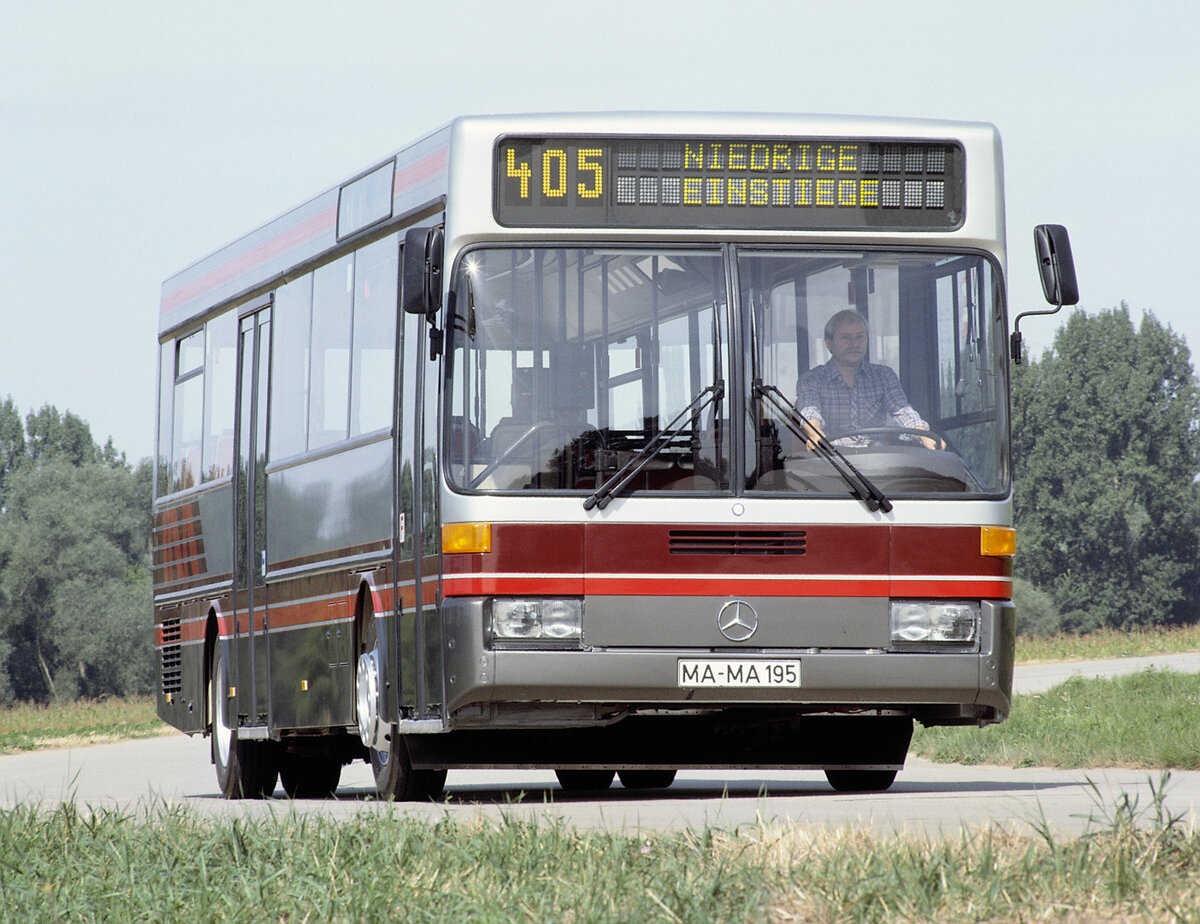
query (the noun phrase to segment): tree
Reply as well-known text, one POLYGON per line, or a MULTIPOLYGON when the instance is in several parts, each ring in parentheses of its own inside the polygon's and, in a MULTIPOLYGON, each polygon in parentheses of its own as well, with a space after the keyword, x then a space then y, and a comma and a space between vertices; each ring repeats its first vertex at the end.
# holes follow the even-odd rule
POLYGON ((25 454, 25 442, 24 427, 11 396, 8 396, 0 405, 0 513, 4 510, 4 501, 5 487, 9 475, 23 459, 25 454))
POLYGON ((1016 471, 1015 512, 1020 538, 1018 574, 1049 593, 1067 628, 1085 629, 1100 625, 1119 628, 1192 620, 1200 594, 1200 524, 1194 480, 1200 468, 1200 395, 1184 339, 1147 313, 1135 331, 1127 305, 1091 316, 1077 310, 1057 332, 1052 349, 1038 361, 1014 369, 1012 431, 1016 471))
MULTIPOLYGON (((0 512, 0 670, 0 697, 39 700, 149 691, 153 684, 153 648, 147 627, 152 624, 149 570, 149 516, 152 467, 148 459, 132 470, 109 443, 102 451, 92 440, 86 422, 46 406, 26 419, 28 443, 15 464, 8 469, 0 512)), ((0 438, 4 432, 8 403, 0 406, 0 438)))

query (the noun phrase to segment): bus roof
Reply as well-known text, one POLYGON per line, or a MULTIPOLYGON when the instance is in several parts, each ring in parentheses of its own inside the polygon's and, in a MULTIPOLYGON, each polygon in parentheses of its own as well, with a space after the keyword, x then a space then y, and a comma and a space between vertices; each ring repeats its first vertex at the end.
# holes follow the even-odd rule
MULTIPOLYGON (((412 143, 372 167, 327 190, 168 278, 163 285, 158 329, 161 338, 180 332, 219 309, 259 296, 362 241, 443 211, 452 176, 451 147, 467 139, 490 146, 501 135, 546 136, 560 135, 660 136, 854 137, 892 139, 973 139, 978 148, 994 150, 994 169, 976 172, 976 183, 999 177, 1000 148, 997 130, 988 123, 876 117, 783 114, 631 112, 476 116, 462 117, 412 143)), ((1003 239, 1003 205, 998 187, 991 190, 998 214, 1000 247, 1003 239)), ((469 205, 482 216, 485 202, 469 205)))

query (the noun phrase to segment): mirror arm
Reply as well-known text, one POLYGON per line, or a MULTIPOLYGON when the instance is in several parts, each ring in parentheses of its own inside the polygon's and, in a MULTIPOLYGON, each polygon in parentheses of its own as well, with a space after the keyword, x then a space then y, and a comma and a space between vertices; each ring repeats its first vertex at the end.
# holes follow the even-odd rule
POLYGON ((1061 302, 1052 308, 1026 311, 1018 314, 1014 321, 1014 330, 1010 337, 1010 355, 1014 365, 1022 365, 1022 336, 1019 330, 1019 326, 1022 319, 1028 316, 1053 315, 1059 312, 1063 306, 1061 302))

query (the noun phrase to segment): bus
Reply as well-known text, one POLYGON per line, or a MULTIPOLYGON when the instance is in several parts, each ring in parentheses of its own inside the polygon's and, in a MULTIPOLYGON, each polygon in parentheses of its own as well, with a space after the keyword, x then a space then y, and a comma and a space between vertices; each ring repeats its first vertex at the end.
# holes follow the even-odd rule
MULTIPOLYGON (((347 763, 368 761, 380 796, 404 801, 437 797, 451 768, 552 768, 564 790, 669 787, 680 768, 820 769, 836 791, 883 791, 903 768, 914 724, 987 726, 1010 712, 1015 633, 1006 253, 1000 136, 991 124, 836 116, 627 113, 461 117, 170 277, 162 287, 153 543, 158 715, 183 732, 209 736, 218 785, 226 798, 322 797, 335 791, 347 763)), ((1039 225, 1035 237, 1047 297, 1059 305, 1078 299, 1065 229, 1039 225)))

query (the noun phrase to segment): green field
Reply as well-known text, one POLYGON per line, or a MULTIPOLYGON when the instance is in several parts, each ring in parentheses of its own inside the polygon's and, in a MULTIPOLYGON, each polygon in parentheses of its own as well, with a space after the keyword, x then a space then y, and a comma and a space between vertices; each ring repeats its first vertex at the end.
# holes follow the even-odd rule
POLYGON ((1200 675, 1151 670, 1109 679, 1075 678, 1042 694, 1016 696, 1011 715, 1004 723, 982 729, 967 727, 915 729, 912 753, 943 762, 976 763, 1067 768, 1106 767, 1200 769, 1200 675))
POLYGON ((83 700, 49 706, 26 704, 0 708, 0 754, 46 747, 76 746, 123 739, 151 737, 174 732, 156 717, 154 697, 145 696, 126 699, 111 698, 101 701, 83 700))
POLYGON ((1115 658, 1200 651, 1200 623, 1190 626, 1167 629, 1136 629, 1128 631, 1105 629, 1080 635, 1066 634, 1048 636, 1018 637, 1016 650, 1018 663, 1028 663, 1115 658))

